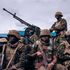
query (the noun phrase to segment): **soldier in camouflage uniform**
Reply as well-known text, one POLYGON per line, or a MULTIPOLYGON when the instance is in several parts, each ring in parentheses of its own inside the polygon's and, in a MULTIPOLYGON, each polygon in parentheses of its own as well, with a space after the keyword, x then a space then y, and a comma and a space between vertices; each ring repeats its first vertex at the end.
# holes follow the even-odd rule
POLYGON ((56 64, 56 70, 70 70, 70 31, 66 31, 65 34, 65 40, 61 42, 58 48, 58 53, 57 51, 58 56, 58 60, 57 63, 59 64, 56 64))
POLYGON ((19 42, 20 36, 16 30, 10 30, 7 36, 8 36, 8 40, 7 44, 5 44, 4 48, 3 46, 4 52, 4 58, 3 65, 3 69, 8 70, 23 70, 21 68, 20 61, 21 63, 20 57, 22 52, 23 44, 22 44, 19 42))
POLYGON ((57 20, 52 26, 50 30, 52 31, 53 30, 60 31, 65 32, 63 31, 67 31, 67 22, 63 17, 62 19, 63 15, 62 12, 56 12, 55 15, 55 17, 57 20))
POLYGON ((62 12, 56 12, 55 15, 55 17, 57 20, 52 26, 50 30, 51 31, 56 31, 57 32, 57 36, 55 38, 55 43, 56 49, 58 47, 61 41, 65 39, 65 33, 67 30, 67 23, 65 19, 61 17, 63 17, 63 16, 62 12))
POLYGON ((21 56, 21 65, 23 65, 24 70, 35 70, 34 61, 35 63, 35 57, 36 59, 35 55, 33 51, 33 43, 39 38, 37 36, 32 28, 27 28, 25 31, 24 39, 23 44, 24 42, 24 47, 23 52, 21 56))
POLYGON ((33 52, 36 52, 37 57, 36 62, 36 66, 37 70, 52 70, 52 69, 55 64, 57 60, 56 56, 54 55, 56 54, 52 54, 52 47, 50 41, 50 31, 46 29, 45 29, 41 31, 40 38, 38 41, 37 40, 34 46, 36 47, 34 47, 35 51, 33 52))

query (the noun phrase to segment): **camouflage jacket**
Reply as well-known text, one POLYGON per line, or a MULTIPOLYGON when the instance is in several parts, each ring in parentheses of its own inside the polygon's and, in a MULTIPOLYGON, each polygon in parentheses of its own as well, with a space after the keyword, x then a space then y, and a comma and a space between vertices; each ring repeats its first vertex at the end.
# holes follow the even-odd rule
POLYGON ((35 62, 35 58, 37 57, 33 56, 32 57, 33 52, 31 47, 27 45, 26 45, 23 50, 23 52, 21 56, 21 65, 23 66, 24 70, 34 70, 35 68, 34 64, 35 62))
POLYGON ((67 31, 67 23, 65 19, 61 19, 60 21, 56 21, 52 26, 51 29, 53 30, 66 31, 67 31))
POLYGON ((55 38, 55 43, 56 49, 58 47, 63 40, 65 40, 65 35, 63 34, 64 35, 59 35, 56 37, 55 38))
MULTIPOLYGON (((9 67, 10 68, 14 66, 16 66, 14 67, 18 69, 21 68, 21 55, 23 48, 23 44, 20 43, 16 46, 20 46, 19 47, 16 51, 15 55, 9 67)), ((18 47, 11 47, 11 45, 7 45, 9 44, 5 45, 4 56, 3 69, 5 69, 8 63, 12 57, 12 54, 13 56, 15 49, 18 47)))
POLYGON ((63 41, 58 47, 57 52, 58 58, 58 62, 62 62, 62 63, 68 60, 70 60, 70 46, 69 48, 70 45, 67 41, 63 41))

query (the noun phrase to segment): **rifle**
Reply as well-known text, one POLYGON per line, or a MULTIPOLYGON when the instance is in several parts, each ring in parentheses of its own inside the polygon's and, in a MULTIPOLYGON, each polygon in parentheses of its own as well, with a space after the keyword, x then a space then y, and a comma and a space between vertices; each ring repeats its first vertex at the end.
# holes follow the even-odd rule
POLYGON ((12 18, 14 18, 20 22, 22 24, 24 24, 29 27, 33 28, 33 29, 36 33, 38 36, 40 33, 40 28, 36 26, 30 24, 23 20, 17 16, 16 17, 16 13, 14 13, 14 14, 10 12, 4 8, 2 9, 8 13, 14 17, 12 18))

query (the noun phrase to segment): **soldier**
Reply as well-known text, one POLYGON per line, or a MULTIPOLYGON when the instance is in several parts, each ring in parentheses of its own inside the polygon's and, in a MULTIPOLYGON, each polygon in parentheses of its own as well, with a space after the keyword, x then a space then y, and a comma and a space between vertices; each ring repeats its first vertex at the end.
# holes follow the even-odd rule
POLYGON ((58 60, 56 65, 56 69, 59 70, 70 70, 70 31, 66 31, 65 34, 65 40, 61 42, 59 47, 58 48, 58 54, 57 52, 58 56, 58 60))
POLYGON ((54 30, 59 31, 63 31, 61 32, 67 31, 67 22, 63 17, 62 19, 63 15, 62 12, 56 12, 55 15, 56 20, 57 19, 56 23, 55 21, 50 30, 53 31, 54 30))
POLYGON ((55 13, 55 18, 57 19, 56 23, 55 21, 50 30, 51 31, 56 31, 57 32, 57 36, 55 38, 55 42, 56 48, 57 48, 62 40, 64 40, 65 33, 67 30, 67 22, 63 17, 62 19, 63 15, 61 11, 60 13, 59 11, 55 13))
POLYGON ((7 36, 8 36, 8 41, 6 45, 5 44, 3 48, 4 50, 4 58, 3 65, 3 69, 8 70, 21 70, 20 62, 20 58, 22 51, 23 44, 22 44, 19 42, 20 36, 16 30, 10 30, 7 36))
MULTIPOLYGON (((25 35, 25 41, 27 45, 27 41, 29 43, 32 43, 33 44, 37 39, 38 41, 39 33, 36 32, 35 29, 31 28, 33 27, 29 27, 27 28, 26 28, 25 33, 24 37, 25 35)), ((39 29, 38 32, 40 32, 39 29)))
POLYGON ((50 40, 50 31, 46 29, 44 29, 43 31, 42 29, 40 36, 40 40, 36 41, 35 46, 34 50, 35 49, 34 53, 35 51, 37 56, 38 56, 36 62, 36 66, 37 70, 47 70, 45 69, 49 70, 53 70, 52 69, 55 64, 57 60, 56 56, 54 55, 56 54, 52 54, 52 48, 50 40))
POLYGON ((7 39, 5 38, 0 38, 0 70, 2 69, 3 61, 4 57, 2 56, 4 56, 3 51, 3 45, 7 43, 7 39))
POLYGON ((35 70, 34 61, 35 63, 35 58, 36 58, 34 54, 33 55, 33 50, 32 46, 33 44, 36 40, 37 39, 35 35, 34 37, 34 30, 32 28, 28 28, 25 30, 25 34, 23 39, 22 40, 24 39, 23 44, 24 42, 24 47, 23 51, 21 55, 21 64, 24 69, 25 70, 35 70))

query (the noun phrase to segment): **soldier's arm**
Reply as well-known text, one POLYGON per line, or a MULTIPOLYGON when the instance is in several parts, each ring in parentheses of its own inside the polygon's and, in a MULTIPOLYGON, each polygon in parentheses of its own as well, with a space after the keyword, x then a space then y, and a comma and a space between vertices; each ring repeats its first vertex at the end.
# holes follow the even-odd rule
POLYGON ((64 43, 62 43, 58 46, 57 51, 57 58, 63 60, 64 58, 64 53, 65 47, 64 43))
POLYGON ((67 23, 65 19, 62 19, 61 22, 61 26, 56 30, 61 30, 59 31, 63 30, 67 30, 67 23))
POLYGON ((57 58, 54 54, 53 59, 51 63, 51 64, 55 65, 56 61, 57 63, 57 58))
POLYGON ((62 24, 63 22, 62 27, 62 28, 67 30, 67 21, 64 19, 62 19, 62 24))
POLYGON ((51 26, 50 31, 55 30, 55 26, 56 22, 53 22, 55 23, 51 26))
POLYGON ((52 62, 48 64, 47 69, 48 70, 52 70, 52 69, 57 61, 57 60, 56 56, 53 56, 53 58, 52 62))

